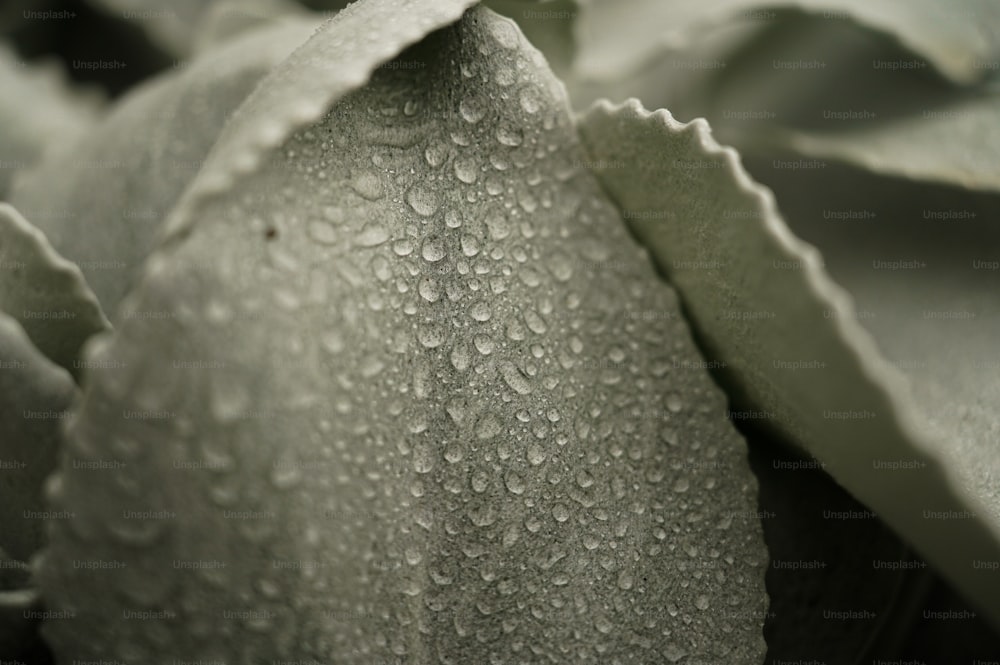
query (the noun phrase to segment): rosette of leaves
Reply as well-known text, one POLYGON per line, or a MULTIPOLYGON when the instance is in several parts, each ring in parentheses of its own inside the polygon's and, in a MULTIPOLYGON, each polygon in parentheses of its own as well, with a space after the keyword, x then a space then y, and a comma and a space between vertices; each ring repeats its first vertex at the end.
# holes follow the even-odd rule
POLYGON ((29 92, 0 101, 14 131, 0 132, 0 146, 14 146, 0 228, 4 441, 2 541, 10 563, 0 599, 12 651, 44 617, 42 633, 58 659, 373 662, 759 662, 768 657, 854 662, 893 656, 915 624, 889 620, 887 609, 910 616, 928 586, 909 545, 996 621, 998 530, 990 446, 997 430, 988 361, 996 340, 988 269, 968 271, 992 236, 986 222, 957 231, 912 223, 922 211, 988 217, 994 209, 990 136, 996 16, 990 3, 801 2, 487 2, 517 24, 471 2, 309 2, 322 16, 279 1, 157 3, 93 0, 184 63, 149 79, 103 110, 12 59, 9 78, 29 92), (791 443, 798 461, 760 452, 751 472, 734 413, 764 421, 752 440, 791 443), (832 506, 843 514, 876 512, 909 546, 874 521, 828 527, 832 506), (863 505, 824 479, 769 472, 766 460, 791 468, 824 469, 863 505), (852 221, 860 209, 870 223, 843 233, 822 220, 852 221), (859 115, 879 122, 828 127, 859 115), (907 179, 938 183, 915 194, 907 179), (872 574, 876 559, 900 566, 872 574), (899 273, 905 261, 931 270, 899 273))

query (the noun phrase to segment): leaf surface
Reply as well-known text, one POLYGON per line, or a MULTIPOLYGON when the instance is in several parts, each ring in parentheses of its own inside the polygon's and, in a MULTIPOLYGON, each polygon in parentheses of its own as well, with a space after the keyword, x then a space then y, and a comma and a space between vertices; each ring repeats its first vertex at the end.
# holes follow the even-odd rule
MULTIPOLYGON (((95 371, 70 433, 70 450, 51 492, 56 507, 89 496, 74 522, 56 525, 39 576, 49 604, 76 612, 76 620, 46 625, 56 652, 153 662, 167 643, 176 658, 312 659, 365 664, 380 660, 502 662, 527 658, 570 664, 614 656, 648 662, 761 662, 764 553, 758 521, 736 521, 755 507, 756 486, 741 439, 723 415, 725 397, 712 385, 669 287, 662 283, 587 169, 561 87, 512 22, 478 8, 379 67, 372 80, 257 157, 259 167, 233 181, 226 192, 190 203, 183 230, 153 256, 126 309, 172 312, 166 319, 126 319, 107 343, 95 344, 91 359, 127 362, 127 370, 95 371), (115 482, 94 483, 74 462, 90 458, 129 461, 115 482), (71 569, 72 558, 124 558, 128 565, 106 579, 71 569), (143 622, 121 620, 127 607, 169 613, 143 622), (90 645, 97 626, 114 626, 112 644, 90 645)), ((397 3, 370 1, 343 13, 292 59, 352 41, 358 12, 379 14, 397 3)), ((238 126, 253 131, 261 98, 286 103, 262 87, 238 126)), ((297 77, 312 81, 311 67, 338 73, 351 66, 317 56, 297 77)))
POLYGON ((665 111, 649 113, 634 100, 622 106, 596 105, 581 119, 581 134, 598 174, 637 235, 676 286, 712 361, 718 362, 733 397, 746 400, 765 415, 766 421, 823 463, 834 478, 883 517, 996 621, 1000 616, 996 601, 1000 580, 993 570, 975 566, 975 562, 1000 559, 1000 525, 976 495, 967 491, 940 445, 916 417, 906 381, 880 354, 872 338, 851 315, 854 308, 847 294, 826 275, 819 252, 796 237, 777 213, 772 193, 754 182, 743 169, 734 150, 718 146, 703 119, 681 125, 665 111), (958 515, 962 518, 935 519, 939 515, 958 515))

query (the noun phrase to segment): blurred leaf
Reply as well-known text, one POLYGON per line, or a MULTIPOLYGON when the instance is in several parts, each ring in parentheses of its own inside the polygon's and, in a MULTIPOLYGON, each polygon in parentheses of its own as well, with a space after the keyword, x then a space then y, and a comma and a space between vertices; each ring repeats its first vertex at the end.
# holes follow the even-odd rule
MULTIPOLYGON (((1000 384, 997 380, 1000 346, 1000 197, 871 176, 849 169, 819 169, 809 173, 773 169, 774 160, 753 164, 777 189, 796 232, 821 248, 831 275, 853 295, 855 319, 874 336, 884 357, 908 379, 911 408, 904 414, 933 444, 954 482, 977 500, 976 512, 984 519, 1000 525, 1000 460, 995 451, 1000 432, 1000 384)), ((989 576, 997 577, 996 568, 982 568, 989 576)), ((990 604, 995 611, 1000 602, 995 596, 990 604)), ((983 557, 978 566, 988 565, 983 557)))
POLYGON ((11 659, 15 663, 31 663, 31 665, 42 665, 49 662, 39 643, 38 628, 42 611, 37 590, 26 588, 7 591, 0 590, 0 649, 6 658, 11 659))
MULTIPOLYGON (((709 119, 719 138, 743 151, 796 153, 801 157, 839 159, 880 172, 924 180, 948 182, 978 189, 1000 189, 1000 175, 993 143, 1000 121, 1000 98, 995 87, 985 86, 960 90, 927 68, 875 69, 872 64, 922 64, 901 48, 886 43, 878 33, 864 30, 847 21, 832 21, 789 13, 776 21, 735 54, 728 66, 703 86, 711 91, 700 100, 700 113, 709 119)), ((655 82, 649 84, 643 99, 647 105, 658 98, 655 82)))
POLYGON ((121 298, 130 290, 144 258, 152 248, 155 231, 198 171, 226 120, 270 69, 308 39, 317 25, 314 19, 285 23, 247 34, 206 52, 182 68, 152 80, 125 96, 96 128, 77 141, 64 145, 36 168, 19 176, 10 200, 46 234, 56 249, 79 265, 105 309, 114 316, 121 298))
POLYGON ((214 0, 199 25, 194 41, 195 52, 201 52, 217 46, 226 41, 249 31, 272 27, 276 22, 308 20, 307 10, 293 0, 214 0))
POLYGON ((22 328, 14 319, 0 311, 0 546, 15 560, 25 562, 43 544, 45 503, 42 490, 45 479, 56 467, 62 420, 76 392, 72 379, 65 370, 53 364, 34 347, 22 328))
POLYGON ((207 11, 217 0, 172 0, 168 3, 155 0, 87 0, 91 5, 115 17, 142 28, 152 40, 169 52, 179 56, 187 55, 193 49, 193 38, 196 33, 195 29, 203 19, 207 11))
POLYGON ((29 223, 10 204, 0 203, 0 310, 10 316, 22 326, 35 346, 51 360, 74 375, 78 374, 78 360, 83 345, 89 337, 110 327, 98 302, 78 267, 61 256, 54 250, 43 233, 29 223))
MULTIPOLYGON (((597 172, 634 230, 683 297, 687 311, 711 358, 722 363, 727 388, 765 414, 767 421, 824 464, 834 478, 878 513, 996 621, 1000 621, 1000 577, 992 570, 974 566, 977 561, 1000 561, 1000 524, 982 502, 989 496, 968 492, 957 479, 953 461, 916 416, 904 378, 887 363, 870 336, 850 314, 855 310, 847 294, 827 277, 818 252, 795 237, 778 214, 771 193, 749 179, 734 150, 718 146, 704 120, 679 125, 665 110, 650 114, 634 101, 621 107, 597 104, 581 120, 581 131, 597 172), (961 519, 937 519, 936 515, 959 515, 961 519)), ((791 162, 781 168, 796 168, 802 165, 791 162)))
POLYGON ((943 95, 929 92, 926 103, 914 107, 911 114, 879 121, 866 110, 843 110, 836 113, 855 115, 861 121, 844 123, 845 129, 824 132, 778 127, 754 127, 738 134, 727 134, 735 144, 758 153, 768 151, 785 159, 792 157, 840 160, 880 173, 903 176, 916 180, 954 184, 971 189, 1000 191, 1000 132, 1000 90, 958 94, 942 101, 943 95))
POLYGON ((697 42, 726 22, 766 22, 775 18, 777 9, 796 8, 818 14, 832 20, 850 19, 864 26, 887 33, 913 52, 925 57, 946 76, 959 83, 969 83, 981 79, 986 72, 977 65, 983 62, 996 62, 1000 54, 1000 6, 992 0, 954 0, 950 2, 935 0, 841 0, 681 0, 673 2, 658 0, 579 0, 581 6, 576 35, 580 51, 578 70, 581 77, 612 81, 659 57, 662 49, 682 49, 697 42))
POLYGON ((28 65, 12 51, 0 44, 0 113, 0 200, 6 199, 12 178, 17 171, 31 166, 39 160, 47 148, 73 139, 94 123, 99 107, 98 97, 73 91, 67 86, 62 73, 55 65, 28 65))
MULTIPOLYGON (((51 622, 44 628, 58 655, 149 662, 166 644, 176 658, 236 660, 507 662, 523 658, 580 662, 604 653, 630 661, 759 663, 763 655, 764 553, 758 520, 736 520, 754 510, 756 487, 741 439, 723 416, 724 399, 707 374, 670 288, 662 283, 587 169, 561 87, 512 22, 479 8, 379 67, 384 52, 368 61, 375 74, 348 72, 357 60, 356 26, 374 13, 388 32, 422 8, 385 0, 346 10, 292 57, 297 78, 324 94, 315 121, 254 149, 255 171, 234 178, 224 195, 201 197, 186 210, 185 232, 157 251, 125 307, 171 315, 125 320, 108 343, 91 347, 95 365, 121 361, 125 369, 93 372, 51 497, 55 506, 78 506, 76 520, 56 524, 38 576, 52 610, 74 608, 76 620, 51 622), (98 459, 127 462, 113 482, 95 483, 79 462, 98 459), (110 578, 72 568, 74 559, 119 559, 126 564, 110 578), (138 605, 160 613, 143 622, 122 619, 123 610, 138 605), (98 646, 90 638, 97 629, 114 637, 98 646)), ((285 101, 287 74, 282 65, 239 114, 244 129, 285 101)))

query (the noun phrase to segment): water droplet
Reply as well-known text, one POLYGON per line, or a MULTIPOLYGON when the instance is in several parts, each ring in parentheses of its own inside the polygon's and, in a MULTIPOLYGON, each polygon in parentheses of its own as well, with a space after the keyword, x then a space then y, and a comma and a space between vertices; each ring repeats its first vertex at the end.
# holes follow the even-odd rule
POLYGON ((696 599, 694 604, 696 608, 703 611, 708 609, 710 605, 710 601, 707 595, 699 595, 696 599))
POLYGON ((470 478, 470 485, 474 492, 479 493, 485 492, 489 486, 489 475, 483 471, 475 471, 470 478))
POLYGON ((283 490, 292 488, 302 480, 302 476, 300 464, 297 460, 291 459, 278 459, 273 462, 270 474, 270 479, 275 488, 283 490))
POLYGON ((359 195, 368 200, 374 201, 380 199, 384 193, 382 182, 378 175, 372 172, 366 171, 356 175, 351 182, 351 186, 359 195))
POLYGON ((446 338, 446 332, 440 325, 430 324, 419 327, 417 337, 420 344, 426 348, 436 348, 442 345, 446 338))
POLYGON ((506 488, 512 493, 516 495, 521 495, 525 490, 525 483, 522 477, 513 472, 508 472, 504 479, 506 488))
POLYGON ((374 247, 382 244, 389 239, 389 233, 385 227, 379 222, 369 222, 363 227, 361 231, 356 237, 357 244, 363 247, 374 247))
POLYGON ((421 249, 421 255, 427 262, 436 262, 445 258, 446 253, 443 241, 437 237, 428 237, 423 242, 421 249))
POLYGON ((469 353, 467 347, 463 344, 457 344, 452 350, 450 356, 450 360, 453 367, 458 371, 464 371, 469 368, 470 360, 469 353))
POLYGON ((545 321, 538 313, 533 310, 525 310, 523 317, 528 329, 537 334, 544 334, 547 330, 547 325, 545 321))
POLYGON ((477 437, 482 440, 490 439, 498 435, 502 429, 499 420, 492 414, 485 414, 477 423, 475 432, 477 437))
POLYGON ((473 97, 467 97, 460 102, 459 107, 460 114, 465 121, 471 123, 476 123, 483 119, 486 113, 487 105, 480 99, 473 97))
POLYGON ((447 159, 449 151, 449 147, 445 144, 435 142, 428 146, 425 152, 425 158, 429 166, 436 168, 441 166, 447 159))
POLYGON ((497 176, 492 175, 487 177, 485 185, 487 193, 493 196, 497 196, 503 193, 504 189, 503 181, 497 176))
POLYGON ((603 615, 599 615, 595 620, 595 626, 598 631, 603 634, 609 634, 613 629, 613 625, 609 619, 603 615))
POLYGON ((433 192, 421 186, 415 186, 408 190, 406 194, 406 200, 410 207, 419 215, 425 217, 431 216, 438 210, 439 204, 438 196, 433 192))
POLYGON ((492 313, 488 304, 484 301, 478 301, 470 307, 468 312, 470 317, 479 322, 486 322, 492 317, 492 313))
POLYGON ((446 449, 444 453, 444 458, 450 463, 456 463, 462 460, 464 455, 462 447, 457 444, 451 444, 446 449))
POLYGON ((624 590, 628 590, 632 588, 634 583, 634 579, 632 575, 627 572, 623 571, 619 574, 618 581, 618 587, 624 590))
POLYGON ((533 87, 526 87, 520 92, 519 100, 521 107, 524 111, 530 114, 537 113, 541 107, 541 102, 538 91, 533 87))
POLYGON ((429 302, 436 302, 440 297, 440 290, 437 281, 430 277, 424 277, 419 281, 418 288, 418 292, 422 298, 429 302))
POLYGON ((461 227, 463 224, 463 218, 460 212, 454 209, 450 209, 445 214, 445 224, 447 227, 452 229, 461 227))
POLYGON ((557 503, 552 510, 552 517, 558 522, 562 523, 567 521, 570 516, 569 510, 565 504, 557 503))
POLYGON ((412 241, 408 238, 404 238, 393 242, 392 248, 394 253, 399 256, 407 256, 412 254, 414 247, 412 241))
POLYGON ((673 488, 674 492, 682 493, 686 492, 689 488, 690 484, 687 478, 682 478, 677 480, 673 488))
POLYGON ((454 161, 454 171, 457 178, 462 182, 469 184, 475 183, 478 177, 478 166, 475 159, 468 157, 460 157, 454 161))
POLYGON ((530 464, 536 466, 545 461, 546 455, 544 448, 539 444, 534 442, 527 448, 527 458, 530 464))
POLYGON ((484 220, 489 232, 491 239, 496 240, 502 240, 508 237, 510 233, 510 229, 508 221, 502 211, 494 208, 488 212, 484 220))
POLYGON ((532 392, 532 387, 528 377, 519 368, 509 361, 504 361, 499 366, 500 372, 506 384, 517 393, 523 395, 528 394, 532 392))
POLYGON ((473 339, 473 343, 478 352, 483 355, 489 355, 494 349, 494 343, 491 337, 485 334, 476 334, 473 339))
POLYGON ((413 462, 414 470, 420 474, 425 474, 431 471, 434 466, 434 453, 432 447, 427 444, 421 443, 413 447, 413 462))
POLYGON ((461 248, 464 255, 468 257, 476 256, 480 250, 479 241, 473 236, 469 234, 463 234, 460 240, 461 248))
POLYGON ((671 393, 666 397, 665 401, 667 408, 673 413, 677 413, 682 410, 683 406, 680 396, 675 393, 671 393))
POLYGON ((498 142, 506 146, 515 147, 520 145, 523 141, 523 133, 521 129, 513 125, 504 123, 497 128, 496 134, 498 142))

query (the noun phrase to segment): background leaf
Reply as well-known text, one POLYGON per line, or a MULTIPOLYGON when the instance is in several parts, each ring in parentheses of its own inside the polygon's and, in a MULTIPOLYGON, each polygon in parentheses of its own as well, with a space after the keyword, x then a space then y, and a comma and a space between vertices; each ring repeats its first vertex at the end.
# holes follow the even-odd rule
POLYGON ((22 328, 9 316, 0 312, 0 417, 0 547, 15 560, 25 562, 43 543, 45 506, 41 488, 45 479, 55 468, 62 420, 75 394, 75 386, 68 373, 50 362, 33 346, 22 328))
POLYGON ((126 96, 92 132, 54 153, 37 168, 20 176, 10 200, 45 232, 56 249, 79 265, 106 310, 113 315, 122 297, 129 291, 148 252, 152 249, 154 233, 201 167, 206 155, 231 114, 269 70, 310 37, 317 23, 311 19, 286 23, 247 34, 206 53, 180 69, 150 81, 126 96))
POLYGON ((82 346, 89 337, 110 327, 95 296, 77 266, 63 258, 52 248, 44 234, 28 222, 9 204, 0 202, 0 311, 5 312, 22 326, 36 347, 50 359, 74 375, 79 373, 78 360, 82 346))
POLYGON ((748 403, 768 415, 766 421, 826 465, 830 473, 854 495, 875 510, 995 620, 1000 619, 1000 608, 995 601, 1000 580, 991 570, 973 565, 977 561, 1000 560, 1000 526, 979 499, 966 491, 950 469, 950 462, 929 433, 918 428, 905 380, 880 355, 872 339, 851 314, 855 309, 844 291, 825 275, 819 253, 794 236, 777 213, 771 193, 751 180, 739 163, 735 151, 717 145, 702 119, 682 126, 664 111, 649 114, 635 101, 623 106, 596 105, 581 119, 581 132, 598 174, 635 232, 677 288, 710 359, 725 363, 720 372, 731 398, 748 403))
POLYGON ((45 66, 29 65, 4 45, 0 44, 0 89, 5 92, 0 98, 0 201, 5 199, 15 173, 36 163, 48 147, 73 139, 94 122, 99 106, 98 95, 87 96, 71 91, 55 64, 45 66))
POLYGON ((685 0, 670 2, 655 0, 580 0, 581 9, 577 27, 577 39, 580 50, 578 65, 581 76, 609 80, 635 70, 645 62, 655 59, 662 48, 680 48, 696 42, 725 22, 765 22, 776 18, 776 9, 797 8, 837 21, 847 18, 890 35, 912 51, 923 55, 941 72, 957 83, 969 83, 981 79, 987 73, 976 63, 995 60, 1000 54, 1000 7, 989 0, 957 0, 947 3, 930 0, 767 0, 685 0))

